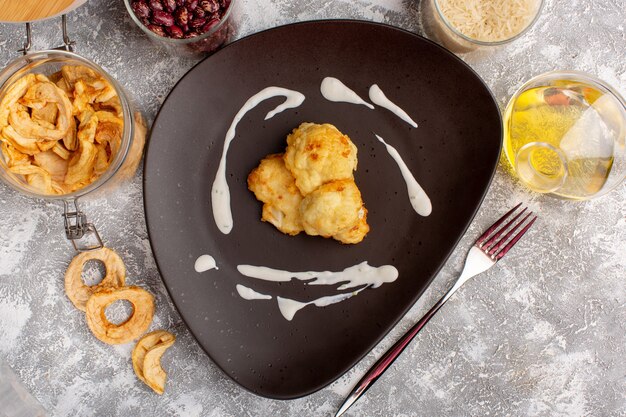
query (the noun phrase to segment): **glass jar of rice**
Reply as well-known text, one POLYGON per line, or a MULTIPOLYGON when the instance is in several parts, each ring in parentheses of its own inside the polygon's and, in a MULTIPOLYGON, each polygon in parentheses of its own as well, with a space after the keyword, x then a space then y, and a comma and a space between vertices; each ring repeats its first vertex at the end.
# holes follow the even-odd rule
POLYGON ((454 52, 466 52, 476 49, 481 46, 489 46, 505 44, 518 38, 531 28, 537 19, 543 6, 544 0, 426 0, 422 3, 422 13, 424 26, 428 34, 434 37, 442 44, 454 52))

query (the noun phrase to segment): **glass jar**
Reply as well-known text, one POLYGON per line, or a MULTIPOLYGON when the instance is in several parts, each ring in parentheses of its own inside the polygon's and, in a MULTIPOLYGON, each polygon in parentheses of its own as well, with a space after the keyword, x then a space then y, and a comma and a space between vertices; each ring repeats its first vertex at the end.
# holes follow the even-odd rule
POLYGON ((476 39, 464 34, 455 27, 445 15, 442 11, 440 0, 424 0, 420 3, 421 9, 422 23, 427 34, 439 41, 444 46, 454 52, 462 53, 472 51, 482 47, 496 46, 505 44, 513 41, 524 35, 535 23, 539 17, 544 4, 544 0, 537 0, 537 4, 534 15, 528 20, 523 28, 517 33, 508 38, 495 41, 488 41, 476 39))
MULTIPOLYGON (((119 99, 123 124, 123 130, 119 147, 105 171, 97 178, 83 187, 67 193, 57 194, 48 194, 28 184, 23 176, 11 171, 2 153, 0 153, 0 179, 13 189, 30 197, 52 201, 63 201, 65 209, 65 223, 67 236, 72 242, 77 250, 90 250, 103 245, 94 226, 86 221, 84 214, 78 208, 78 199, 88 195, 93 196, 100 195, 113 187, 118 187, 120 183, 133 177, 141 159, 146 138, 146 125, 140 112, 136 111, 126 92, 119 83, 97 64, 68 50, 57 49, 26 53, 10 62, 0 73, 0 103, 5 96, 10 87, 18 80, 29 74, 42 74, 48 76, 59 71, 62 66, 84 66, 96 72, 113 87, 119 99), (81 247, 77 245, 77 241, 90 232, 96 236, 96 246, 81 247)), ((66 37, 66 47, 71 50, 70 43, 66 37)), ((30 36, 30 29, 26 31, 30 36)), ((26 49, 30 43, 29 39, 26 49)))
POLYGON ((178 39, 159 35, 146 26, 142 21, 135 13, 131 5, 132 0, 123 0, 126 8, 134 24, 140 28, 148 37, 153 42, 158 45, 163 46, 172 54, 176 55, 189 56, 213 52, 229 41, 234 38, 237 28, 237 20, 234 11, 239 4, 239 0, 229 0, 227 8, 219 22, 205 32, 194 37, 178 39))
POLYGON ((576 71, 554 71, 537 76, 521 86, 508 103, 504 117, 504 152, 515 173, 526 186, 536 192, 549 193, 566 199, 585 200, 601 196, 618 187, 626 176, 626 103, 618 92, 602 81, 590 75, 576 71))

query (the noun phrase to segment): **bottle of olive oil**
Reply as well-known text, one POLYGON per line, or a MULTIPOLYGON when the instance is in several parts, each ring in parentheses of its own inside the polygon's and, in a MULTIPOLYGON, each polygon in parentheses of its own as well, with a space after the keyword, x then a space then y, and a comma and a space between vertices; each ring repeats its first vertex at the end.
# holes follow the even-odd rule
POLYGON ((539 192, 549 192, 563 197, 575 199, 588 199, 602 190, 609 175, 614 161, 614 148, 625 135, 623 106, 611 96, 590 85, 575 81, 563 80, 552 80, 549 86, 539 86, 525 89, 510 102, 505 113, 504 148, 506 156, 523 182, 532 189, 539 192))

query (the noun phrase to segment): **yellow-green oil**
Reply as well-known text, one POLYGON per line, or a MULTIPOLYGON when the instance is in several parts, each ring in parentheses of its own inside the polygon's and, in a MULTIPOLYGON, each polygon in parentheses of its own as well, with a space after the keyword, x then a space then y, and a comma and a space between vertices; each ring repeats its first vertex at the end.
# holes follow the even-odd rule
POLYGON ((564 80, 549 87, 537 87, 524 90, 507 108, 504 120, 504 149, 506 157, 518 174, 531 189, 541 192, 550 192, 567 198, 582 199, 588 198, 601 190, 609 174, 613 160, 613 139, 610 129, 603 125, 601 108, 596 109, 594 103, 600 103, 603 92, 589 86, 564 80))

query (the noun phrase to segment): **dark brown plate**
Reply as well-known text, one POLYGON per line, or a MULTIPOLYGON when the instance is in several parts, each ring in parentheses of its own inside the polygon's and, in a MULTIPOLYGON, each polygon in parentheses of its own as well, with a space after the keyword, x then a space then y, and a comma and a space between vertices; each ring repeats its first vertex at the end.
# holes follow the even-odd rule
POLYGON ((144 178, 146 216, 151 243, 163 280, 176 306, 198 342, 221 369, 242 386, 262 396, 285 399, 307 395, 329 384, 349 369, 379 341, 417 300, 447 259, 476 212, 493 177, 501 145, 501 123, 499 110, 488 88, 474 72, 452 53, 417 35, 385 25, 355 21, 320 21, 290 25, 262 32, 233 43, 196 66, 175 87, 163 105, 154 124, 147 154, 144 178), (369 212, 370 234, 358 246, 341 245, 337 241, 303 235, 287 237, 260 219, 261 205, 247 189, 246 176, 266 154, 284 150, 286 135, 303 121, 331 123, 350 136, 360 151, 356 179, 369 212), (326 308, 306 307, 290 323, 281 316, 275 301, 245 301, 234 288, 238 282, 264 293, 305 300, 336 293, 333 288, 307 287, 300 281, 280 284, 254 280, 238 274, 236 266, 243 263, 296 271, 313 270, 339 270, 366 260, 372 265, 394 264, 400 272, 398 280, 326 308), (222 235, 214 225, 210 195, 226 131, 237 111, 249 97, 271 84, 297 90, 307 96, 302 106, 264 121, 262 117, 284 99, 275 98, 260 104, 241 121, 228 155, 228 174, 235 225, 230 235, 222 235), (386 110, 326 101, 319 92, 320 83, 325 76, 338 77, 365 99, 373 82, 419 122, 415 130, 386 110), (422 218, 412 210, 400 170, 371 132, 376 132, 396 147, 433 202, 433 214, 422 218), (194 270, 194 260, 203 253, 215 256, 219 269, 198 274, 194 270))

